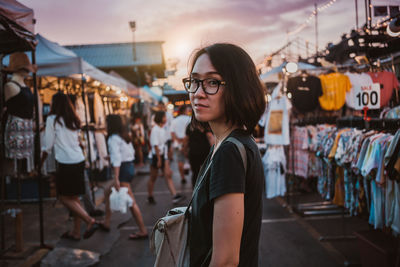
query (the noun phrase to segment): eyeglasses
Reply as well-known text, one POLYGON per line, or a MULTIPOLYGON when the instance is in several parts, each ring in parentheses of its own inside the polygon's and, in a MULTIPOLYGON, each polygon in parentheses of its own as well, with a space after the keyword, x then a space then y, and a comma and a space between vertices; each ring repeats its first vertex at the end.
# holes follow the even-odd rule
POLYGON ((198 89, 201 83, 204 92, 209 95, 213 95, 217 93, 221 85, 225 85, 226 83, 225 81, 221 81, 213 78, 209 78, 201 80, 200 79, 192 78, 185 78, 182 80, 186 91, 189 93, 195 93, 198 89))

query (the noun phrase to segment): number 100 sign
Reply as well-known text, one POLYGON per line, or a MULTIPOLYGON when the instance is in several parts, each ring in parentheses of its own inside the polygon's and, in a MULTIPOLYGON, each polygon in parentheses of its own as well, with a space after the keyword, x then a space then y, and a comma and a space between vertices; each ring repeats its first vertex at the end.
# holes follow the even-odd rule
POLYGON ((355 85, 354 90, 355 99, 354 97, 355 105, 355 109, 360 110, 361 110, 366 107, 369 109, 379 109, 380 107, 380 85, 379 83, 375 83, 375 84, 363 86, 362 85, 356 86, 355 85))

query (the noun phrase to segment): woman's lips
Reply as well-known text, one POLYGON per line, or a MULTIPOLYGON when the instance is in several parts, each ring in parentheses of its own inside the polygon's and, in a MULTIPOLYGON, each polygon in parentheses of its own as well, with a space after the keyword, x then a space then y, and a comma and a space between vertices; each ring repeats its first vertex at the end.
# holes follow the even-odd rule
POLYGON ((207 105, 198 103, 199 104, 195 104, 195 108, 208 108, 208 106, 207 105))

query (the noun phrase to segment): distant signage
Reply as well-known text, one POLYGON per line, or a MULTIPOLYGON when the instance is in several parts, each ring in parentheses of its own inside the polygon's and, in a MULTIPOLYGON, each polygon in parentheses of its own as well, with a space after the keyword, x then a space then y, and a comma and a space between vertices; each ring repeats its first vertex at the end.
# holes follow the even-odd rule
POLYGON ((374 84, 368 85, 362 86, 364 85, 359 85, 354 87, 355 99, 354 97, 355 104, 354 102, 355 109, 360 110, 364 109, 366 107, 369 109, 379 109, 380 107, 380 86, 379 82, 374 84))

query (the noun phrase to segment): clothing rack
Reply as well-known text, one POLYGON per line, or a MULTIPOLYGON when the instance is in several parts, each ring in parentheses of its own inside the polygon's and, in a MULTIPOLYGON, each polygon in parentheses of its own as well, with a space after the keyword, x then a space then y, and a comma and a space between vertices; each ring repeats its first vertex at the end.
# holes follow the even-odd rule
MULTIPOLYGON (((328 241, 335 241, 354 240, 356 237, 352 235, 346 235, 345 212, 346 214, 345 207, 340 207, 334 204, 330 201, 322 201, 320 202, 313 202, 298 204, 294 208, 291 204, 291 210, 303 216, 312 216, 341 215, 342 227, 342 234, 337 236, 320 236, 319 239, 321 242, 328 241)), ((291 125, 295 126, 301 126, 323 124, 335 124, 340 119, 335 116, 324 116, 320 117, 311 117, 298 120, 291 125)), ((293 177, 295 177, 295 158, 294 145, 292 147, 292 167, 293 177)), ((294 144, 294 139, 292 141, 292 144, 294 144)), ((291 203, 290 201, 287 203, 291 203)))

